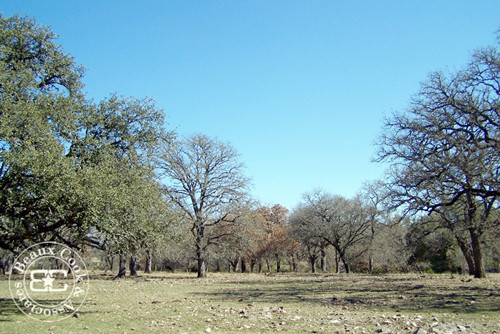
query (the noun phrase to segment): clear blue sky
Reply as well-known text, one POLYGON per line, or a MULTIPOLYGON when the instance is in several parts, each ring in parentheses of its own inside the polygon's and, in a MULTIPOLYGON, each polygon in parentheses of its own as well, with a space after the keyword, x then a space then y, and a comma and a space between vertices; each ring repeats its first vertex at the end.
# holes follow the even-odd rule
POLYGON ((300 201, 303 193, 319 187, 331 192, 349 197, 359 191, 364 181, 382 178, 384 167, 371 162, 384 115, 406 107, 411 96, 418 92, 419 84, 433 70, 456 70, 466 63, 475 48, 495 44, 495 32, 500 28, 500 1, 388 1, 272 1, 141 1, 135 0, 105 1, 0 1, 0 10, 6 17, 16 13, 33 17, 60 35, 60 44, 88 69, 84 81, 88 95, 98 101, 114 91, 126 96, 151 97, 165 110, 170 128, 183 135, 201 132, 231 143, 240 153, 253 184, 252 194, 264 204, 279 203, 291 209, 300 201))

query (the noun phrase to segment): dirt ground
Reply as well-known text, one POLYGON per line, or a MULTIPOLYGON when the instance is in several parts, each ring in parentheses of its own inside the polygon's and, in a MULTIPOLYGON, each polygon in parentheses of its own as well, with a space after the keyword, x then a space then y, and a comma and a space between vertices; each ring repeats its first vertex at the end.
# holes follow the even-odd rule
POLYGON ((481 280, 455 275, 383 275, 377 276, 359 275, 315 274, 211 274, 205 279, 197 279, 191 274, 171 274, 157 273, 112 281, 112 276, 94 272, 86 301, 78 312, 78 316, 50 323, 32 320, 18 311, 10 296, 7 279, 0 279, 0 333, 195 333, 269 333, 273 332, 310 333, 500 333, 500 275, 495 274, 481 280))

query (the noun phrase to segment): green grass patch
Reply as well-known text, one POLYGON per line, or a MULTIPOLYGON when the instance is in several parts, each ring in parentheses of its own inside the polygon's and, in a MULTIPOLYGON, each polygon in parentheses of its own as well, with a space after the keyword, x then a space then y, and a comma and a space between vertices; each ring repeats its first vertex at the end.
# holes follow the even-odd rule
POLYGON ((191 274, 175 274, 155 273, 134 278, 127 278, 113 281, 111 276, 96 274, 92 278, 88 295, 77 315, 57 322, 45 323, 31 319, 19 311, 10 296, 7 278, 0 278, 0 333, 216 333, 233 333, 239 331, 247 333, 269 333, 278 331, 293 333, 326 333, 345 332, 366 333, 383 332, 414 333, 420 328, 429 332, 435 329, 444 332, 471 332, 492 333, 499 330, 500 298, 500 275, 491 275, 482 281, 463 276, 439 275, 383 275, 379 276, 320 274, 211 274, 205 279, 197 279, 191 274))

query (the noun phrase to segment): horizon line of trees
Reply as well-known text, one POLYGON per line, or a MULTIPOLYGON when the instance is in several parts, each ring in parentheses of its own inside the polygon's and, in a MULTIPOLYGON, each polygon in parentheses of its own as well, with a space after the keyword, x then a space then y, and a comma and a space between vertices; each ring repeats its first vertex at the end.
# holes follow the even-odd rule
POLYGON ((205 277, 208 269, 238 271, 304 270, 305 262, 311 272, 327 271, 331 262, 337 272, 365 271, 369 272, 423 270, 467 272, 479 278, 486 277, 486 267, 498 271, 500 230, 498 203, 500 162, 500 56, 496 47, 477 49, 467 67, 455 73, 432 72, 406 110, 387 117, 379 142, 376 160, 390 165, 385 180, 368 183, 360 194, 349 199, 319 189, 304 194, 303 201, 291 211, 279 205, 267 207, 254 202, 248 194, 248 180, 238 154, 231 144, 200 134, 182 138, 165 126, 163 110, 151 99, 126 98, 113 94, 97 103, 83 94, 83 68, 54 41, 58 38, 49 28, 37 25, 33 18, 14 16, 8 18, 0 17, 0 248, 0 264, 5 273, 14 254, 34 243, 48 240, 57 241, 102 257, 101 266, 112 269, 117 258, 119 277, 125 276, 128 262, 130 275, 136 275, 138 266, 150 273, 154 268, 196 270, 198 277, 205 277))

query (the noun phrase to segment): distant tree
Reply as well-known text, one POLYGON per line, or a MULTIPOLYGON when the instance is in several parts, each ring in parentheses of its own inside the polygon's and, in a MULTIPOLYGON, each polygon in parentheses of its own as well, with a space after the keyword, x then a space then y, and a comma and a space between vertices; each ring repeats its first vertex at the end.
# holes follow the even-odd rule
POLYGON ((266 260, 268 264, 268 268, 270 270, 269 261, 272 257, 276 261, 277 271, 281 271, 281 260, 286 257, 292 260, 292 265, 294 261, 294 256, 299 244, 290 237, 288 219, 288 209, 278 204, 276 204, 271 207, 263 206, 258 209, 259 213, 264 217, 266 224, 265 228, 266 232, 267 243, 265 249, 266 260))
POLYGON ((485 236, 485 255, 486 259, 485 262, 486 268, 492 272, 500 273, 500 228, 485 236))
POLYGON ((246 231, 248 226, 242 216, 234 220, 234 222, 224 223, 220 223, 214 226, 207 234, 210 239, 210 235, 221 236, 212 242, 213 245, 207 253, 208 262, 214 264, 216 271, 220 271, 228 265, 229 265, 229 270, 235 272, 240 269, 240 263, 242 269, 245 270, 245 257, 249 247, 250 240, 246 236, 246 231))
MULTIPOLYGON (((164 198, 159 184, 138 175, 128 175, 122 189, 121 200, 119 207, 111 201, 107 209, 111 210, 108 217, 115 217, 96 227, 94 238, 98 238, 98 246, 111 254, 117 254, 120 259, 119 263, 120 267, 118 276, 124 276, 126 269, 125 265, 128 257, 130 273, 132 276, 136 275, 139 258, 142 254, 147 255, 154 248, 164 244, 167 240, 167 235, 170 231, 168 226, 176 219, 175 215, 164 198)), ((146 267, 151 264, 146 262, 146 267)))
POLYGON ((392 217, 391 221, 382 223, 377 225, 375 235, 370 244, 369 256, 372 261, 371 266, 371 272, 399 272, 409 270, 409 259, 411 256, 412 248, 409 246, 407 237, 409 224, 406 219, 401 220, 400 217, 392 217))
POLYGON ((370 208, 365 206, 359 198, 351 199, 346 199, 340 196, 331 195, 320 190, 305 194, 305 205, 311 209, 315 219, 308 222, 306 227, 314 234, 327 242, 336 250, 347 274, 351 271, 350 262, 355 260, 365 253, 369 248, 369 244, 367 241, 370 237, 372 222, 372 218, 370 208))
POLYGON ((195 239, 191 230, 192 222, 185 217, 187 216, 176 207, 177 211, 175 211, 177 219, 173 220, 168 226, 163 240, 158 240, 157 246, 151 248, 152 262, 156 263, 156 267, 165 270, 173 271, 179 269, 186 271, 196 268, 197 259, 196 258, 195 239))
MULTIPOLYGON (((315 214, 315 212, 310 206, 300 205, 292 213, 289 218, 290 226, 290 231, 292 238, 298 241, 302 249, 306 255, 311 268, 311 272, 315 274, 317 260, 324 256, 324 252, 326 247, 326 242, 319 234, 317 228, 310 228, 319 223, 318 218, 315 214)), ((326 268, 322 267, 322 270, 326 271, 326 268)))
POLYGON ((439 222, 425 217, 419 217, 412 225, 407 234, 408 248, 411 253, 408 261, 409 265, 416 269, 421 270, 430 269, 435 272, 453 271, 457 269, 453 262, 452 255, 455 251, 455 245, 453 236, 450 231, 439 226, 439 222))
POLYGON ((250 262, 250 271, 254 271, 256 264, 257 266, 258 272, 262 272, 262 261, 265 260, 269 263, 268 258, 271 254, 272 242, 272 238, 270 224, 263 213, 268 213, 267 209, 263 211, 261 206, 260 208, 250 210, 244 218, 245 223, 244 228, 240 236, 248 241, 248 246, 246 255, 250 262))
POLYGON ((246 255, 250 262, 250 271, 253 272, 257 264, 258 267, 258 271, 262 272, 262 258, 266 253, 268 244, 267 233, 267 222, 260 212, 257 210, 252 210, 245 216, 246 227, 242 238, 246 238, 248 241, 248 247, 246 255))
POLYGON ((368 270, 371 274, 373 270, 373 261, 374 255, 377 251, 380 244, 375 245, 375 241, 377 238, 377 234, 383 230, 385 224, 391 224, 391 219, 390 218, 391 212, 388 212, 384 206, 384 203, 387 196, 385 184, 381 181, 374 181, 372 182, 366 182, 363 186, 361 193, 358 194, 358 198, 362 201, 371 223, 369 232, 368 245, 368 270))
POLYGON ((469 66, 462 71, 446 75, 440 72, 432 73, 422 87, 407 111, 395 114, 386 121, 384 132, 381 138, 378 160, 390 162, 392 166, 387 179, 392 191, 392 201, 395 207, 404 208, 406 213, 426 212, 439 214, 450 217, 450 209, 455 212, 461 211, 460 220, 443 219, 444 225, 456 232, 458 228, 467 233, 474 267, 474 276, 478 278, 485 277, 482 248, 485 234, 498 227, 498 219, 491 219, 490 215, 498 208, 498 197, 500 193, 500 182, 498 170, 500 163, 500 97, 500 56, 496 48, 485 48, 475 52, 469 66))
POLYGON ((243 201, 248 180, 243 174, 243 164, 237 160, 238 155, 232 146, 204 135, 195 135, 183 140, 178 140, 164 148, 159 154, 158 165, 165 177, 165 190, 168 197, 188 216, 192 223, 192 231, 194 235, 198 264, 198 277, 206 277, 206 251, 208 246, 228 233, 224 231, 220 234, 211 233, 215 225, 235 222, 235 207, 243 201))
POLYGON ((231 224, 219 224, 214 227, 214 233, 219 235, 224 234, 224 236, 215 241, 210 251, 210 258, 215 262, 217 270, 222 270, 223 265, 229 264, 231 270, 235 272, 239 270, 243 272, 248 271, 253 272, 257 263, 260 259, 261 254, 259 254, 262 239, 265 232, 265 221, 258 211, 253 209, 247 209, 231 224))

